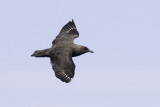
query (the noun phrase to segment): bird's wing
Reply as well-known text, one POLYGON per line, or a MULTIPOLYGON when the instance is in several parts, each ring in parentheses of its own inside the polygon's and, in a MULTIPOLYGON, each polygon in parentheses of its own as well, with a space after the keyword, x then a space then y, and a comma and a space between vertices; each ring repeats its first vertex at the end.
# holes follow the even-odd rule
POLYGON ((60 32, 52 43, 54 45, 55 44, 63 41, 64 42, 73 42, 74 39, 78 37, 79 37, 79 32, 78 32, 75 24, 73 20, 73 18, 71 22, 70 20, 66 25, 63 26, 60 32))
POLYGON ((58 54, 51 58, 52 67, 55 72, 55 76, 61 80, 62 81, 67 83, 71 81, 71 80, 74 76, 75 65, 73 61, 71 56, 64 55, 62 54, 58 54))

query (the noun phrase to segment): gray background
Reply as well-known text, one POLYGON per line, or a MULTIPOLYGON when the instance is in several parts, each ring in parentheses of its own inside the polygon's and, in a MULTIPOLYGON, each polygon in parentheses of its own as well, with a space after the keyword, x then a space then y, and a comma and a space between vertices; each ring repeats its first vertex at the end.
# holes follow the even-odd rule
POLYGON ((1 51, 0 62, 0 107, 160 107, 160 0, 56 0, 0 0, 0 47, 1 51), (73 59, 76 65, 75 76, 71 83, 65 84, 55 77, 50 64, 50 60, 46 58, 34 58, 29 56, 36 50, 51 47, 51 42, 59 32, 64 25, 73 18, 81 36, 75 40, 75 43, 87 46, 96 53, 93 54, 89 53, 73 59))

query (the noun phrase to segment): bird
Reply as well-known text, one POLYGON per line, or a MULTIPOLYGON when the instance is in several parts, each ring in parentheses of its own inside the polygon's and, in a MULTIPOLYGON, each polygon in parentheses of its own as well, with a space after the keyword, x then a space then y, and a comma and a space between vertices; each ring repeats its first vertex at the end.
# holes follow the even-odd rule
POLYGON ((64 25, 60 31, 60 32, 55 38, 52 42, 52 44, 51 48, 49 48, 41 50, 37 50, 30 56, 35 57, 46 57, 50 58, 51 63, 53 71, 55 72, 55 76, 63 82, 68 83, 73 79, 75 72, 75 65, 73 61, 72 57, 76 57, 88 52, 93 53, 95 53, 87 47, 85 46, 79 45, 74 43, 74 39, 79 37, 79 33, 77 29, 73 19, 66 24, 64 25))

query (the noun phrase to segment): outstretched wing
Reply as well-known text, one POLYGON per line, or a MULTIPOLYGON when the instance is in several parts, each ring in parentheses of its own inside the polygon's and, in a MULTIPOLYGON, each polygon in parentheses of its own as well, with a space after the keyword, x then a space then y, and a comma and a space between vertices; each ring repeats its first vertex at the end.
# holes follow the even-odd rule
POLYGON ((73 42, 74 39, 78 37, 79 37, 79 32, 78 32, 75 24, 73 20, 73 18, 71 22, 70 20, 65 26, 63 26, 60 32, 52 43, 53 45, 60 42, 73 42))
POLYGON ((61 80, 62 81, 67 83, 71 81, 71 80, 74 76, 75 65, 71 57, 69 56, 58 54, 60 55, 57 55, 51 58, 52 67, 55 72, 55 76, 61 80))

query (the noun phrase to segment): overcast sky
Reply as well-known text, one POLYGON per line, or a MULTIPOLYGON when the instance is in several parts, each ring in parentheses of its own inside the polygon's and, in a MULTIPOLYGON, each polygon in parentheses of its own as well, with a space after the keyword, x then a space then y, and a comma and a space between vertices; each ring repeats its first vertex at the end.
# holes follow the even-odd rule
POLYGON ((160 107, 160 0, 56 0, 0 0, 0 47, 1 51, 0 66, 0 107, 160 107), (64 25, 73 18, 80 34, 79 38, 75 39, 75 43, 86 46, 95 52, 94 54, 88 53, 73 59, 76 65, 75 75, 71 83, 67 84, 62 82, 56 78, 51 66, 49 58, 35 58, 30 56, 34 51, 51 47, 52 41, 56 36, 64 25))

